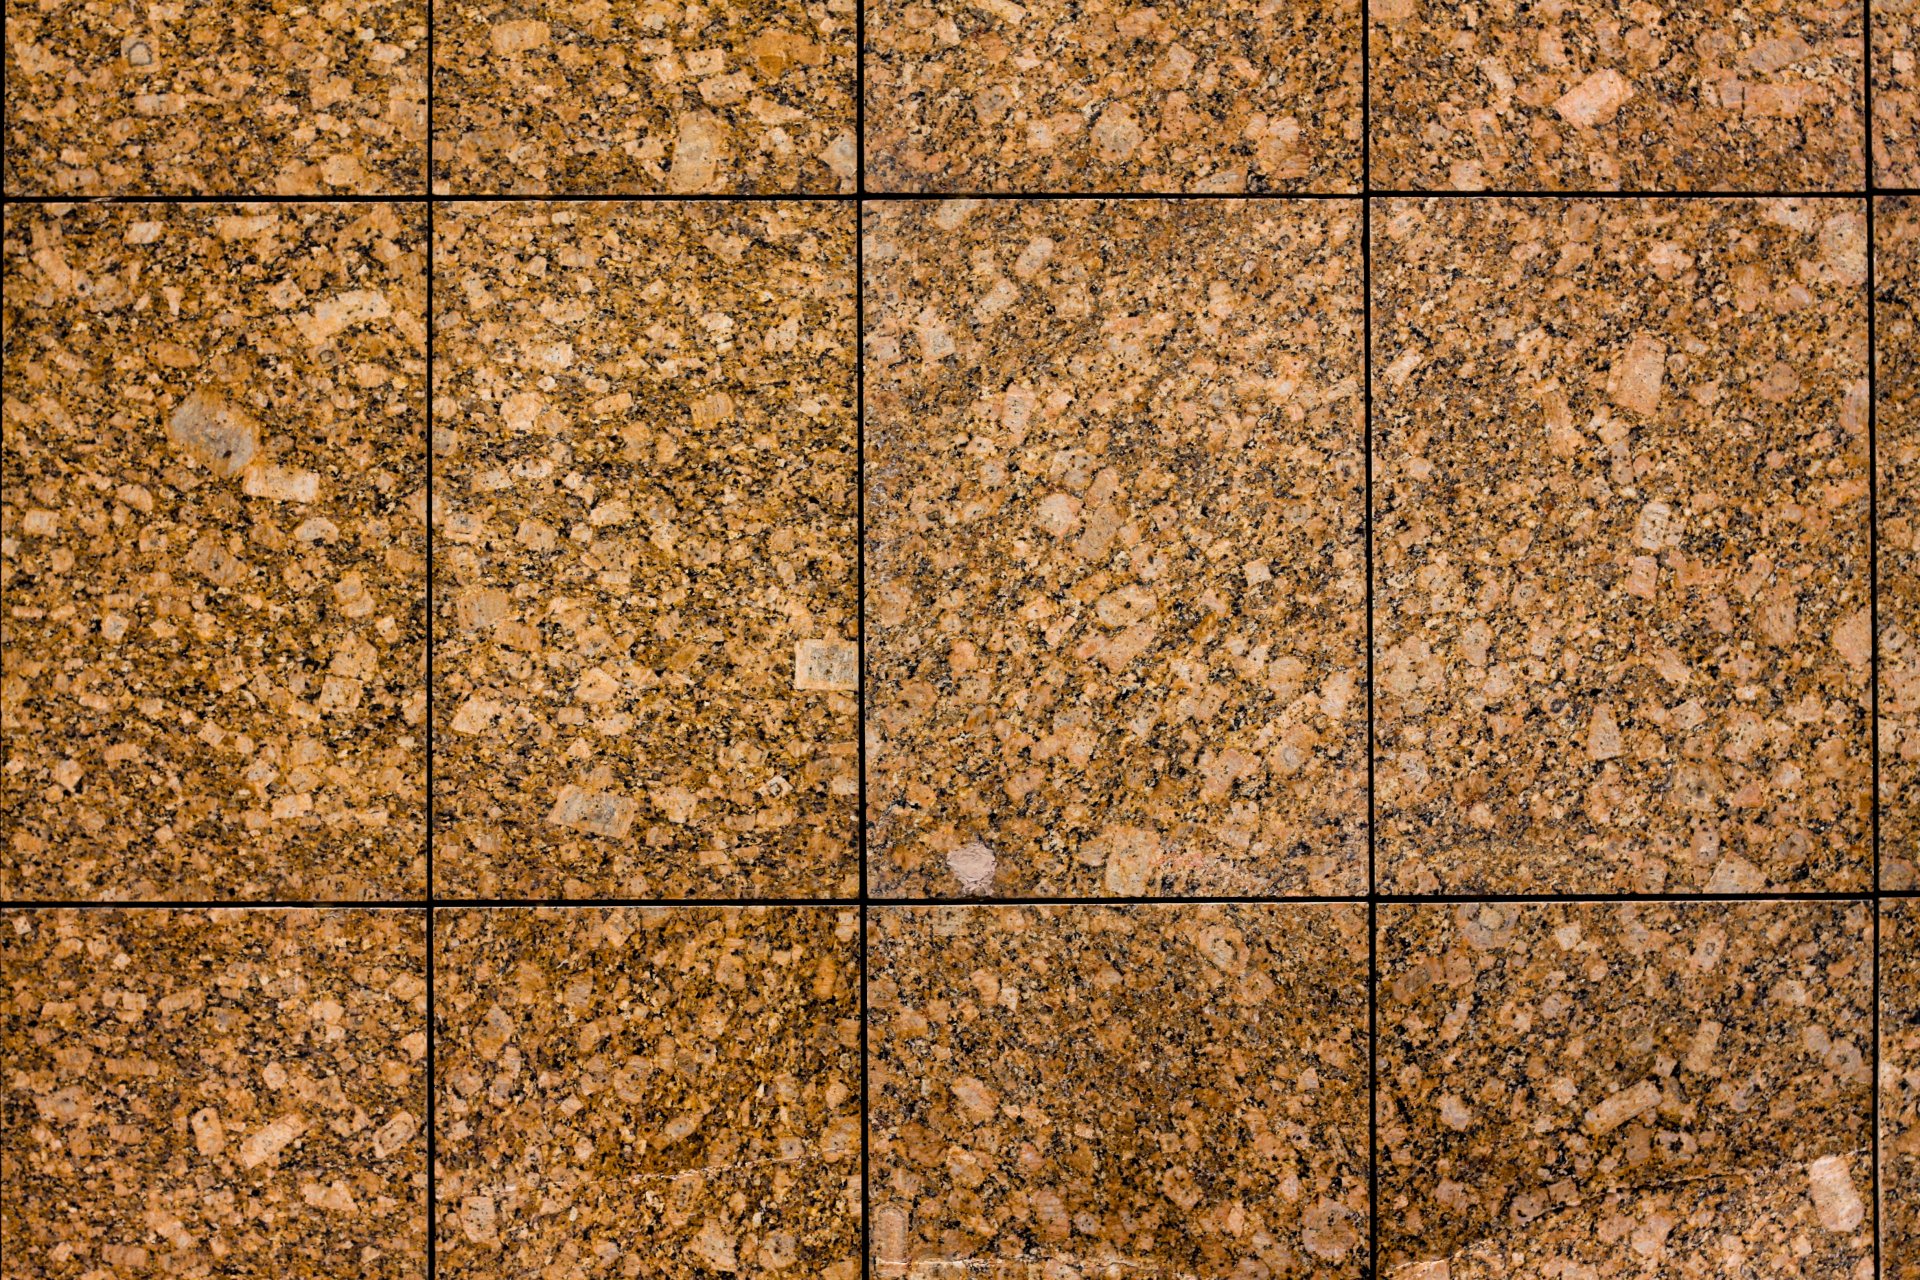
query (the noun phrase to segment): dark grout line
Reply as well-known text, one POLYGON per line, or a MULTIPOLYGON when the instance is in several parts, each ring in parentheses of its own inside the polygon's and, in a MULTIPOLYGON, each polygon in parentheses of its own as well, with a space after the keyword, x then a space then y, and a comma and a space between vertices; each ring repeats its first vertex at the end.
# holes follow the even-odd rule
POLYGON ((367 194, 361 195, 331 194, 280 195, 256 194, 187 195, 173 194, 135 194, 103 196, 6 195, 0 202, 9 205, 183 205, 270 204, 348 206, 363 204, 427 204, 431 198, 424 192, 407 194, 367 194))
POLYGON ((1866 199, 1867 447, 1869 645, 1870 649, 1868 680, 1870 874, 1875 900, 1871 919, 1869 1089, 1870 1204, 1874 1276, 1885 1276, 1882 1238, 1884 1231, 1880 1143, 1882 1116, 1880 1014, 1882 992, 1880 963, 1882 900, 1879 699, 1880 649, 1878 589, 1878 476, 1877 419, 1878 379, 1876 190, 1873 148, 1873 0, 1862 0, 1864 53, 1863 100, 1866 199))
MULTIPOLYGON (((860 1114, 861 1118, 860 1203, 861 1277, 869 1280, 872 1263, 870 1172, 869 1012, 868 997, 868 926, 871 897, 868 865, 867 832, 868 803, 866 737, 867 713, 867 682, 865 600, 866 503, 865 494, 864 202, 857 198, 854 203, 855 323, 855 459, 856 587, 855 634, 857 663, 855 852, 858 861, 860 1018, 860 1114)), ((864 57, 858 58, 860 89, 856 110, 862 120, 856 163, 856 193, 865 190, 864 113, 864 57)), ((860 49, 864 50, 864 4, 859 10, 860 49)))
POLYGON ((167 900, 0 900, 0 910, 12 911, 95 910, 352 910, 423 911, 429 906, 425 899, 369 900, 279 900, 189 899, 167 900))
POLYGON ((1783 199, 1859 201, 1871 193, 1863 189, 1822 191, 1806 190, 1693 191, 1624 190, 1551 190, 1491 189, 1476 191, 1449 191, 1406 189, 1371 189, 1366 194, 1374 198, 1459 200, 1464 199, 1607 200, 1748 200, 1783 199))
POLYGON ((433 955, 435 937, 434 796, 434 641, 435 637, 434 480, 433 420, 435 391, 434 368, 435 328, 435 200, 431 198, 433 171, 435 48, 434 0, 426 0, 427 26, 426 133, 426 180, 428 189, 425 299, 427 432, 425 465, 426 511, 425 595, 427 648, 425 665, 425 739, 426 821, 424 849, 427 909, 427 952, 424 990, 427 1005, 426 1112, 427 1280, 435 1280, 437 1273, 438 1216, 437 1153, 437 1059, 438 1041, 433 955))
POLYGON ((1462 905, 1485 904, 1545 905, 1565 903, 1601 904, 1770 903, 1784 904, 1829 902, 1871 904, 1877 896, 1871 889, 1857 891, 1757 892, 1677 894, 1640 893, 1572 893, 1541 895, 1488 894, 1450 894, 1428 895, 1378 894, 1379 903, 1397 905, 1462 905))
POLYGON ((628 898, 447 898, 388 900, 128 900, 124 901, 14 900, 0 902, 0 910, 21 911, 139 909, 380 910, 479 909, 813 908, 830 909, 1053 906, 1084 907, 1224 905, 1276 906, 1533 904, 1576 903, 1765 903, 1860 902, 1920 898, 1920 890, 1839 891, 1667 894, 1649 893, 1500 894, 1446 893, 1428 895, 1386 893, 1333 895, 1068 896, 1014 895, 987 897, 794 897, 628 898))
POLYGON ((578 909, 646 909, 721 908, 738 909, 761 908, 802 908, 835 909, 858 908, 862 903, 856 898, 676 898, 614 899, 561 899, 545 900, 437 897, 433 900, 436 909, 530 909, 551 908, 578 909))
POLYGON ((1363 13, 1361 25, 1362 167, 1361 243, 1362 335, 1362 519, 1365 617, 1363 626, 1366 722, 1365 749, 1367 872, 1367 1197, 1368 1251, 1365 1275, 1376 1278, 1380 1273, 1378 1086, 1378 896, 1376 794, 1375 636, 1374 631, 1375 595, 1373 484, 1373 349, 1371 216, 1373 211, 1370 136, 1371 83, 1370 18, 1363 13))
POLYGON ((1369 899, 1363 894, 1346 895, 1285 897, 1281 896, 1122 896, 1108 897, 1024 896, 1018 895, 971 898, 911 897, 892 898, 882 897, 870 898, 866 905, 877 909, 898 908, 994 907, 1041 906, 1084 907, 1226 905, 1266 906, 1271 905, 1365 905, 1369 899))

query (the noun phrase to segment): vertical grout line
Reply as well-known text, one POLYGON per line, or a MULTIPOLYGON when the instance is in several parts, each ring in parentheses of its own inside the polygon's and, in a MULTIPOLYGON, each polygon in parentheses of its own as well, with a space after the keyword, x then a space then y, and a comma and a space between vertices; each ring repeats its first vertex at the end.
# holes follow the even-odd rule
POLYGON ((1867 557, 1870 660, 1868 686, 1869 769, 1869 867, 1871 896, 1869 930, 1873 950, 1870 957, 1869 1135, 1872 1275, 1884 1277, 1882 1187, 1880 1145, 1881 1110, 1880 973, 1881 934, 1879 677, 1880 673, 1878 586, 1878 450, 1877 446, 1878 354, 1877 312, 1876 171, 1873 141, 1873 0, 1861 0, 1863 62, 1862 73, 1863 138, 1866 239, 1867 405, 1867 557))
POLYGON ((1367 989, 1367 1174, 1368 1252, 1365 1274, 1371 1280, 1379 1275, 1378 1022, 1378 931, 1379 897, 1375 801, 1375 708, 1373 490, 1373 396, 1371 206, 1371 72, 1370 17, 1366 0, 1358 4, 1361 33, 1361 215, 1363 403, 1362 442, 1363 486, 1364 658, 1366 695, 1367 989))
POLYGON ((867 770, 866 747, 867 685, 865 614, 865 507, 864 204, 867 175, 865 109, 866 2, 855 0, 855 171, 853 188, 855 289, 854 306, 856 478, 856 653, 857 657, 856 730, 856 818, 855 849, 858 862, 859 935, 860 1157, 860 1275, 865 1280, 871 1273, 870 1140, 870 1105, 868 1093, 868 957, 867 770))
POLYGON ((871 1270, 869 1097, 868 1092, 868 908, 870 900, 867 859, 867 770, 866 747, 867 688, 865 606, 864 257, 864 125, 853 200, 855 232, 855 289, 854 302, 856 470, 856 613, 855 622, 857 659, 856 748, 857 784, 855 847, 858 862, 860 1013, 860 1105, 861 1127, 860 1166, 860 1214, 861 1276, 866 1280, 871 1270))
POLYGON ((434 633, 435 616, 434 576, 434 359, 435 337, 434 282, 436 224, 433 188, 434 25, 433 0, 426 0, 427 17, 426 146, 426 343, 426 431, 425 678, 425 850, 426 950, 425 982, 427 1050, 426 1054, 427 1280, 435 1280, 437 1272, 437 1083, 435 1069, 437 1042, 434 973, 435 918, 434 849, 435 802, 434 781, 434 633))

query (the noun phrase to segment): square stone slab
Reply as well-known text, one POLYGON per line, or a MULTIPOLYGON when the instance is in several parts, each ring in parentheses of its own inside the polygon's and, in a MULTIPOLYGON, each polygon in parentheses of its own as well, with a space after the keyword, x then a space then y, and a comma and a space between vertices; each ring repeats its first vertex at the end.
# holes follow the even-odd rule
POLYGON ((726 0, 719 4, 615 6, 533 0, 508 8, 443 3, 434 9, 434 190, 451 194, 833 193, 853 191, 856 172, 855 105, 855 5, 847 0, 726 0))
POLYGON ((1871 880, 1865 210, 1860 200, 1474 201, 1381 200, 1373 220, 1376 783, 1380 885, 1385 892, 1531 893, 1864 890, 1871 880))
POLYGON ((1034 1276, 1262 1276, 1335 1280, 1366 1275, 1368 1236, 1366 909, 1358 905, 1281 904, 878 907, 868 920, 871 1263, 880 1280, 963 1274, 1010 1280, 1034 1276))
POLYGON ((856 462, 853 209, 821 203, 533 203, 450 206, 436 221, 435 885, 441 895, 493 897, 852 896, 856 891, 856 462))
POLYGON ((6 0, 4 184, 8 196, 422 195, 427 192, 427 3, 423 0, 373 0, 347 5, 44 5, 27 0, 6 0))
POLYGON ((1920 184, 1920 64, 1915 61, 1920 49, 1920 16, 1911 0, 1872 0, 1872 85, 1873 95, 1872 144, 1875 182, 1884 187, 1912 187, 1920 184))
POLYGON ((1366 727, 1359 205, 1344 201, 1020 201, 874 203, 866 216, 866 448, 869 874, 877 895, 1240 896, 1365 891, 1366 727))
POLYGON ((1360 0, 1287 0, 1277 3, 1189 0, 1166 7, 1085 5, 1075 0, 983 0, 935 6, 903 0, 868 0, 866 7, 867 188, 884 192, 1358 192, 1361 178, 1360 0))
POLYGON ((0 573, 8 608, 0 636, 0 725, 8 766, 0 775, 7 844, 0 851, 0 898, 294 900, 423 898, 425 892, 426 208, 410 204, 11 206, 6 210, 7 406, 0 470, 0 573))
POLYGON ((1816 0, 1701 0, 1663 8, 1652 4, 1460 5, 1431 0, 1371 0, 1371 179, 1376 190, 1844 191, 1865 186, 1862 8, 1816 0))
POLYGON ((1920 899, 1888 899, 1880 904, 1880 1014, 1881 1054, 1880 1141, 1882 1201, 1885 1218, 1882 1261, 1884 1280, 1915 1280, 1920 1277, 1920 899))
POLYGON ((693 1280, 717 1273, 855 1280, 860 1275, 860 922, 851 908, 446 909, 436 913, 438 1273, 452 1280, 535 1274, 562 1261, 606 1274, 693 1280))
POLYGON ((1879 200, 1876 210, 1875 314, 1878 480, 1878 535, 1880 875, 1884 889, 1920 889, 1920 322, 1920 202, 1901 196, 1879 200))
POLYGON ((91 909, 7 910, 0 920, 0 1144, 5 1153, 0 1195, 9 1273, 63 1280, 122 1275, 354 1275, 379 1280, 415 1280, 426 1273, 426 922, 423 912, 367 909, 91 909))
POLYGON ((1872 914, 1869 903, 1543 903, 1382 905, 1378 920, 1378 1125, 1380 1260, 1386 1274, 1423 1280, 1486 1280, 1557 1275, 1871 1279, 1873 1244, 1870 1071, 1872 914))

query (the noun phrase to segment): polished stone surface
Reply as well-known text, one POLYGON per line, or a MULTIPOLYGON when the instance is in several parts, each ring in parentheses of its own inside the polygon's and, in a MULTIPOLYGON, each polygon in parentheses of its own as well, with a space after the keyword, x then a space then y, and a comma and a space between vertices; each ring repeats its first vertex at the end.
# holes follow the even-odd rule
POLYGON ((1374 514, 1378 859, 1383 891, 1508 893, 1858 891, 1869 888, 1871 799, 1865 206, 1858 200, 1385 200, 1374 209, 1374 514))
POLYGON ((509 9, 451 0, 434 6, 434 191, 449 194, 851 193, 856 173, 855 70, 856 0, 723 0, 719 3, 612 5, 603 0, 525 0, 509 9))
POLYGON ((1367 911, 1359 905, 1150 904, 1134 906, 875 908, 868 923, 871 1263, 880 1280, 964 1275, 1003 1280, 1040 1276, 1358 1278, 1367 1272, 1367 911))
POLYGON ((247 901, 423 898, 425 891, 426 212, 420 204, 9 205, 5 215, 6 399, 0 475, 0 727, 7 765, 0 772, 0 898, 247 901))
POLYGON ((853 896, 856 890, 856 592, 853 209, 824 203, 515 203, 454 205, 437 220, 435 412, 435 880, 441 895, 495 897, 853 896))
POLYGON ((1863 6, 1816 0, 1700 0, 1663 7, 1650 3, 1443 3, 1439 0, 1371 0, 1371 183, 1378 190, 1860 191, 1865 185, 1863 6))
POLYGON ((424 195, 427 188, 426 108, 427 4, 422 0, 360 0, 356 3, 234 5, 202 2, 143 5, 6 0, 4 186, 9 196, 280 195, 424 195))
POLYGON ((452 1280, 559 1274, 690 1279, 722 1274, 856 1280, 860 1273, 860 925, 857 911, 822 907, 704 908, 448 908, 436 914, 437 1273, 452 1280))
POLYGON ((1386 1274, 1406 1280, 1492 1280, 1496 1277, 1811 1277, 1871 1280, 1873 1244, 1870 1094, 1872 915, 1869 903, 1387 904, 1379 912, 1378 1077, 1380 1258, 1386 1274))
POLYGON ((349 1274, 374 1280, 417 1280, 426 1273, 427 1034, 424 912, 384 910, 282 910, 56 909, 0 912, 0 1214, 8 1275, 53 1280, 110 1280, 139 1276, 319 1277, 349 1274))
POLYGON ((1878 482, 1878 605, 1879 643, 1880 877, 1884 889, 1920 889, 1920 201, 1901 197, 1879 200, 1876 211, 1876 359, 1878 482))
POLYGON ((868 873, 876 894, 1153 896, 1349 893, 1364 891, 1366 710, 1359 207, 1347 201, 875 202, 865 215, 868 873))
POLYGON ((973 0, 929 5, 918 0, 868 0, 866 8, 866 188, 875 192, 1193 192, 1359 191, 1361 173, 1360 0, 1189 0, 1162 8, 1059 0, 973 0))

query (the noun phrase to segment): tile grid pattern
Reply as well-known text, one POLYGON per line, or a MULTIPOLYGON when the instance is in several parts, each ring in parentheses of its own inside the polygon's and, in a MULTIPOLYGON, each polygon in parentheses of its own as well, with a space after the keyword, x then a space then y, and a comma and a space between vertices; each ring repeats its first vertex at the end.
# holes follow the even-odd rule
MULTIPOLYGON (((1372 449, 1367 450, 1367 504, 1365 521, 1367 557, 1367 700, 1370 749, 1367 762, 1369 815, 1368 838, 1368 893, 1359 897, 1335 897, 1321 900, 1364 903, 1368 912, 1369 1040, 1377 1043, 1378 912, 1385 902, 1502 900, 1500 895, 1485 895, 1483 899, 1468 895, 1438 899, 1416 895, 1382 895, 1378 890, 1374 828, 1372 818, 1375 759, 1371 747, 1374 689, 1373 668, 1375 657, 1372 633, 1374 579, 1372 529, 1372 449)), ((1427 194, 1379 191, 1373 187, 1368 129, 1361 130, 1363 189, 1354 195, 1327 198, 1360 200, 1362 217, 1363 302, 1366 322, 1365 402, 1371 423, 1374 365, 1372 354, 1372 215, 1375 197, 1396 194, 1427 194)), ((861 977, 862 1122, 865 1126, 868 1101, 865 1088, 866 1040, 866 928, 870 912, 899 906, 870 897, 867 882, 865 729, 866 701, 863 690, 860 702, 860 822, 856 830, 860 856, 860 885, 858 899, 862 930, 861 977)), ((1872 739, 1875 767, 1873 771, 1873 848, 1875 871, 1872 889, 1864 893, 1822 893, 1818 894, 1760 893, 1724 895, 1730 899, 1756 901, 1848 901, 1870 903, 1876 907, 1888 901, 1915 897, 1915 889, 1894 890, 1883 887, 1878 876, 1879 843, 1878 828, 1880 809, 1878 755, 1878 733, 1872 739)), ((433 1009, 433 936, 435 911, 443 904, 433 894, 433 828, 429 822, 426 839, 427 895, 424 900, 396 902, 378 905, 418 907, 426 913, 429 944, 425 955, 428 1010, 433 1009)), ((1868 227, 1868 297, 1869 334, 1873 334, 1874 254, 1873 220, 1878 196, 1905 193, 1903 189, 1878 186, 1875 165, 1866 165, 1865 192, 1868 227)), ((856 246, 860 244, 862 208, 867 200, 886 196, 864 190, 867 170, 864 152, 864 118, 855 133, 861 150, 856 170, 859 187, 852 195, 814 197, 853 205, 856 212, 856 246)), ((427 279, 428 385, 432 384, 433 343, 432 256, 434 211, 451 198, 435 194, 428 197, 429 222, 427 279)), ((429 1204, 433 1203, 433 1175, 436 1126, 434 1116, 436 1092, 433 1073, 433 1054, 430 1047, 427 1057, 427 1107, 426 1140, 428 1154, 429 1204)), ((1875 1020, 1872 1047, 1873 1079, 1879 1080, 1879 1054, 1880 958, 1876 945, 1873 962, 1873 1007, 1875 1020)), ((1376 1201, 1379 1180, 1377 1170, 1370 1180, 1369 1247, 1376 1275, 1379 1244, 1379 1222, 1376 1201)), ((1368 23, 1362 23, 1362 120, 1367 118, 1370 83, 1368 23)), ((1572 901, 1669 900, 1659 895, 1622 894, 1580 899, 1545 896, 1524 899, 1530 901, 1572 901)), ((428 674, 427 761, 429 803, 432 795, 433 721, 431 705, 433 680, 428 674)), ((1878 714, 1879 626, 1874 625, 1871 704, 1876 722, 1878 714)), ((1869 464, 1869 487, 1870 529, 1877 531, 1877 467, 1869 464)), ((1879 1089, 1875 1090, 1874 1158, 1875 1204, 1879 1199, 1878 1117, 1879 1089)), ((860 475, 858 527, 863 551, 865 540, 865 474, 860 475)), ((742 900, 740 905, 763 901, 769 905, 798 905, 809 901, 818 904, 845 902, 839 899, 742 900)), ((1373 1095, 1378 1083, 1376 1061, 1370 1074, 1369 1126, 1377 1123, 1373 1095)), ((1874 416, 1878 397, 1869 396, 1869 457, 1876 457, 1873 451, 1874 416)), ((433 454, 429 448, 426 463, 428 500, 431 507, 433 486, 433 454)), ((862 1219, 862 1261, 871 1257, 869 1244, 870 1224, 862 1219)), ((428 651, 431 656, 435 613, 430 599, 427 612, 428 651)), ((864 67, 861 63, 860 89, 856 96, 856 111, 865 114, 864 67)), ((1873 77, 1866 76, 1866 117, 1872 119, 1873 77)), ((1565 193, 1557 193, 1568 200, 1584 195, 1602 199, 1617 198, 1617 193, 1565 193)), ((428 0, 428 65, 432 66, 432 0, 428 0)), ((864 294, 856 292, 856 329, 864 333, 864 317, 858 309, 864 294)), ((431 76, 426 89, 428 118, 432 119, 434 94, 431 76)), ((427 1275, 434 1276, 435 1262, 430 1233, 427 1257, 427 1275)), ((433 581, 433 539, 428 539, 428 583, 433 581)), ((376 203, 407 203, 409 197, 370 197, 376 203)), ((1497 193, 1460 193, 1449 198, 1479 199, 1497 193)), ((309 907, 325 904, 306 902, 283 902, 263 905, 309 907)), ((861 652, 865 652, 864 608, 859 615, 861 652)), ((865 49, 864 14, 857 39, 859 49, 865 49)), ((74 903, 78 906, 141 906, 162 904, 106 904, 74 903)), ((864 554, 856 571, 861 574, 861 598, 864 603, 864 554)), ((856 379, 864 379, 864 354, 856 366, 856 379)), ((861 1155, 863 1184, 867 1162, 865 1143, 861 1155)), ((1870 33, 1872 26, 1870 14, 1862 20, 1870 33)), ((44 203, 48 200, 28 197, 26 203, 44 203)), ((1370 1134, 1370 1144, 1377 1150, 1377 1135, 1370 1134)), ((343 906, 372 906, 365 903, 339 903, 343 906)), ((1875 366, 1869 361, 1869 380, 1873 379, 1875 366)), ((432 171, 430 130, 428 170, 432 171)), ((1077 905, 1091 905, 1100 900, 1083 900, 1077 905)), ((1149 901, 1153 899, 1117 899, 1108 901, 1149 901)), ((858 420, 864 430, 864 412, 858 420)), ((1299 901, 1282 897, 1273 901, 1299 901)), ((859 455, 864 466, 864 446, 859 455)), ((21 198, 9 196, 9 204, 21 198)), ((1029 193, 1036 198, 1047 193, 1029 193)), ((1007 899, 999 901, 1016 902, 1021 899, 1007 899)), ((430 1041, 433 1033, 430 1013, 430 1041)), ((481 199, 469 196, 461 200, 481 199)))

